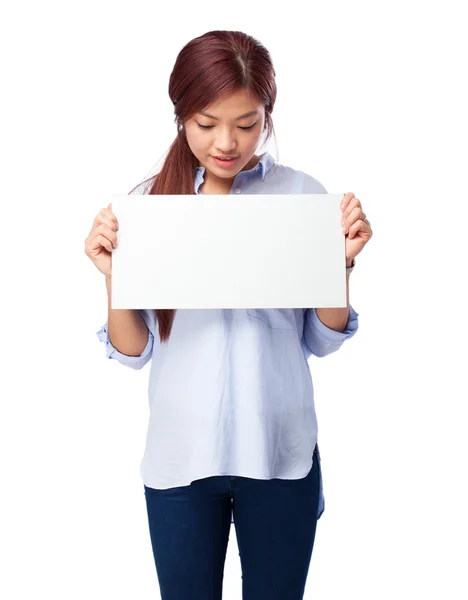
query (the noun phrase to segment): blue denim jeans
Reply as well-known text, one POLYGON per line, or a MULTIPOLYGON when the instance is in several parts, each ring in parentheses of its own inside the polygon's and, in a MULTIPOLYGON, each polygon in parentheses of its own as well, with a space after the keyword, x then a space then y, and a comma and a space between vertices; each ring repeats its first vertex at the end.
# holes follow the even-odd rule
POLYGON ((320 453, 316 444, 312 468, 305 478, 294 480, 271 479, 261 480, 238 476, 214 476, 193 481, 190 485, 162 490, 144 487, 151 541, 162 600, 221 600, 224 567, 232 516, 234 520, 242 572, 242 600, 302 600, 314 543, 317 521, 324 509, 320 453))

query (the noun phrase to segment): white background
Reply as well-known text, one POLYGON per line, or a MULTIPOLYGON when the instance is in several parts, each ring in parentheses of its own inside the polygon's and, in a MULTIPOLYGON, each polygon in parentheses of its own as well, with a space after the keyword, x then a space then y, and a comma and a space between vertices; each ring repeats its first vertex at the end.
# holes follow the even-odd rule
MULTIPOLYGON (((12 3, 0 17, 2 61, 1 160, 2 356, 0 433, 1 479, 0 596, 7 599, 126 599, 159 596, 149 536, 143 487, 139 472, 148 419, 147 388, 149 366, 138 372, 105 358, 105 350, 95 333, 108 317, 104 279, 83 251, 94 218, 112 194, 126 194, 143 179, 168 148, 176 135, 173 108, 167 93, 169 76, 178 53, 189 40, 213 29, 241 30, 254 36, 270 50, 277 74, 278 98, 273 113, 280 163, 311 174, 332 193, 351 191, 360 199, 375 235, 357 258, 350 285, 350 302, 360 315, 360 331, 340 351, 322 359, 312 356, 309 362, 314 382, 326 508, 318 524, 305 599, 467 598, 467 474, 466 297, 467 160, 466 23, 461 17, 462 2, 394 1, 251 3, 198 2, 183 6, 178 3, 86 1, 73 2, 12 3)), ((227 599, 241 599, 241 570, 233 525, 225 566, 224 594, 227 599)))

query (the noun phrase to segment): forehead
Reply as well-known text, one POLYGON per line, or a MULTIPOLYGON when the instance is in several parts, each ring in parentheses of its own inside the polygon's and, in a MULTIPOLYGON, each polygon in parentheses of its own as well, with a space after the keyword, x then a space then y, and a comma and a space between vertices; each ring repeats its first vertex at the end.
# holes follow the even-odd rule
POLYGON ((242 91, 237 91, 218 99, 205 107, 201 112, 205 112, 220 118, 234 118, 251 111, 256 110, 260 113, 263 111, 262 105, 255 100, 250 92, 246 90, 240 90, 242 91))

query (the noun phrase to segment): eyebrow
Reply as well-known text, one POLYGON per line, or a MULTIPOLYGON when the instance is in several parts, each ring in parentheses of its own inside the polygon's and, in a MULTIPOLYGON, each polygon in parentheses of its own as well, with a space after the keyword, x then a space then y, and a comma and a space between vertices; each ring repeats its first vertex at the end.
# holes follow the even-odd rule
MULTIPOLYGON (((254 115, 258 114, 258 112, 257 110, 253 110, 240 116, 235 119, 238 120, 254 115)), ((213 116, 202 111, 201 110, 199 114, 203 114, 202 115, 212 119, 219 120, 217 117, 213 116)))

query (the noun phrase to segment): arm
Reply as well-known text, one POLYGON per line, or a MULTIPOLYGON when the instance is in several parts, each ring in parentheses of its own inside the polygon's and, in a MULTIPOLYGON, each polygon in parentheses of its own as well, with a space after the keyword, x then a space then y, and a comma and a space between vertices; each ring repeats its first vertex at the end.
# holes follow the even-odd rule
MULTIPOLYGON (((353 336, 358 328, 358 314, 349 303, 349 272, 346 272, 346 307, 340 308, 315 308, 305 309, 303 334, 301 343, 306 359, 312 354, 321 358, 339 349, 345 340, 353 336)), ((319 193, 326 194, 327 190, 317 179, 303 173, 303 184, 302 193, 319 193)), ((346 260, 346 267, 351 267, 351 261, 346 260)))
MULTIPOLYGON (((341 332, 344 331, 349 318, 349 283, 350 273, 346 273, 346 307, 340 308, 316 308, 316 313, 322 323, 331 329, 341 332)), ((347 261, 346 267, 351 266, 351 261, 347 261)))
POLYGON ((114 347, 120 352, 129 356, 140 356, 142 353, 148 341, 148 335, 149 331, 144 321, 137 311, 132 309, 111 309, 111 279, 106 277, 106 284, 108 299, 108 332, 110 340, 114 347))
POLYGON ((113 358, 125 365, 137 369, 142 368, 151 358, 154 340, 149 324, 153 318, 154 311, 150 311, 127 309, 111 309, 111 278, 106 278, 106 286, 108 298, 108 320, 97 333, 99 340, 106 343, 107 358, 113 358))
POLYGON ((347 284, 347 307, 341 308, 315 308, 305 309, 303 329, 303 334, 301 343, 307 359, 313 354, 318 357, 322 357, 336 351, 340 348, 344 341, 354 336, 358 329, 359 324, 358 319, 359 315, 349 303, 349 273, 346 274, 347 284))

